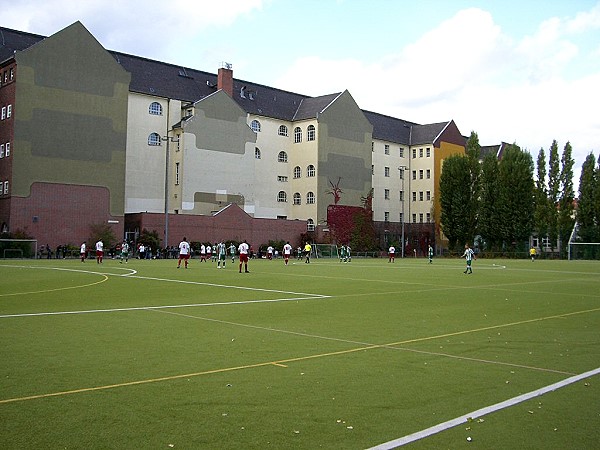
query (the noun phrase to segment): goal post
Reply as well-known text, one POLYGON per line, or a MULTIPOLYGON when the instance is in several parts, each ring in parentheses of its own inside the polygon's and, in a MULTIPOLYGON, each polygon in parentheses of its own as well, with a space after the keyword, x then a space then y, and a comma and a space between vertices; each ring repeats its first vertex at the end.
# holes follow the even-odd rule
POLYGON ((575 242, 569 242, 568 247, 568 260, 600 260, 600 242, 589 243, 575 242))
POLYGON ((330 244, 313 244, 313 251, 316 258, 338 258, 337 246, 330 244))
POLYGON ((13 258, 35 258, 38 252, 38 242, 34 239, 0 239, 0 258, 4 259, 13 258))

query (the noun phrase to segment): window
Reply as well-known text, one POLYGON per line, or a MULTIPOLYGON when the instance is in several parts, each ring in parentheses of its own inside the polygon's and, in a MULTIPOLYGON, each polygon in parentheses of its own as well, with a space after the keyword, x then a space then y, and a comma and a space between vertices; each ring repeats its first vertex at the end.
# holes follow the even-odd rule
POLYGON ((151 133, 148 138, 148 145, 153 146, 160 146, 161 144, 161 138, 159 134, 157 133, 151 133))
POLYGON ((431 191, 426 191, 426 200, 429 201, 431 200, 431 191))
POLYGON ((403 168, 399 168, 399 176, 402 181, 404 178, 404 174, 405 170, 403 168))
POLYGON ((9 70, 9 79, 12 81, 14 77, 14 70, 15 69, 11 68, 9 70))
POLYGON ((374 174, 374 165, 371 166, 371 172, 373 176, 374 174))
POLYGON ((301 197, 300 193, 294 193, 293 196, 293 205, 301 205, 301 197))
POLYGON ((300 127, 296 127, 294 130, 294 143, 301 143, 302 141, 302 131, 300 127))
POLYGON ((419 213, 419 222, 422 223, 423 223, 423 213, 419 213))
POLYGON ((314 165, 309 165, 307 168, 307 177, 314 177, 316 174, 316 170, 314 165))
POLYGON ((399 191, 399 200, 402 202, 404 202, 404 191, 400 190, 402 191, 399 191))
POLYGON ((428 157, 428 158, 431 156, 431 152, 429 147, 427 148, 426 149, 426 157, 428 157))
POLYGON ((419 201, 423 201, 424 197, 424 195, 423 191, 420 191, 419 194, 419 201))
POLYGON ((419 158, 422 158, 423 156, 423 148, 419 149, 419 158))
POLYGON ((384 198, 385 200, 389 200, 390 198, 390 190, 388 189, 384 189, 384 198))
POLYGON ((372 152, 374 152, 374 143, 372 140, 371 145, 372 152))
POLYGON ((259 121, 257 120, 253 120, 251 123, 251 129, 256 133, 260 132, 261 130, 261 125, 259 121))
POLYGON ((429 179, 431 178, 431 171, 432 170, 428 169, 426 171, 426 178, 429 179))
POLYGON ((416 201, 416 197, 417 199, 416 194, 417 194, 416 191, 413 191, 412 194, 412 200, 413 202, 416 201))
POLYGON ((285 191, 279 191, 277 197, 277 202, 287 202, 287 195, 285 191))
POLYGON ((416 170, 413 170, 412 173, 412 179, 415 180, 416 180, 416 170))
POLYGON ((412 222, 415 223, 416 223, 417 219, 417 217, 415 213, 413 213, 412 216, 412 222))
POLYGON ((287 153, 283 151, 280 151, 278 155, 278 162, 287 163, 287 153))
POLYGON ((384 170, 384 175, 385 177, 389 177, 390 175, 390 171, 389 167, 385 167, 384 170))
POLYGON ((10 144, 11 146, 10 142, 7 142, 5 146, 5 156, 8 157, 9 157, 10 153, 10 144))
POLYGON ((5 146, 4 144, 0 144, 0 158, 4 158, 5 150, 5 146))
POLYGON ((309 218, 307 221, 307 231, 314 231, 315 229, 315 227, 313 219, 309 218))
POLYGON ((384 213, 384 220, 385 222, 389 222, 389 213, 390 212, 386 211, 384 213))
POLYGON ((385 155, 389 155, 390 153, 390 146, 387 144, 385 144, 384 147, 384 153, 385 155))
POLYGON ((314 125, 309 125, 307 129, 307 141, 314 141, 316 137, 316 130, 314 125))
POLYGON ((6 107, 2 107, 1 111, 0 120, 4 120, 6 117, 6 107))
POLYGON ((259 148, 257 147, 255 147, 255 159, 261 159, 261 152, 259 148))
POLYGON ((424 175, 424 171, 423 170, 419 170, 419 179, 423 179, 424 175))
POLYGON ((288 128, 284 125, 280 125, 278 131, 278 135, 281 136, 287 137, 288 135, 288 128))
POLYGON ((9 104, 7 107, 7 119, 11 117, 12 107, 13 106, 9 104))
POLYGON ((404 158, 404 149, 405 148, 401 147, 399 149, 399 156, 400 158, 404 158))
POLYGON ((180 162, 176 162, 175 179, 175 184, 178 185, 179 185, 180 181, 180 162))
POLYGON ((157 102, 152 102, 149 107, 149 114, 154 115, 162 115, 162 111, 163 112, 161 104, 157 102))
POLYGON ((4 184, 4 194, 6 195, 8 194, 9 186, 9 181, 5 181, 4 184))
POLYGON ((426 219, 427 223, 430 223, 431 221, 431 213, 427 213, 426 215, 426 219))
POLYGON ((307 204, 314 204, 315 202, 315 195, 313 192, 309 192, 308 191, 306 200, 307 204))
POLYGON ((416 157, 416 149, 413 149, 412 152, 412 158, 415 159, 416 157))
POLYGON ((294 167, 293 174, 294 179, 300 178, 301 176, 301 168, 299 166, 295 166, 297 167, 294 167))
POLYGON ((286 176, 278 176, 277 179, 279 182, 286 182, 288 181, 288 177, 286 176))
POLYGON ((402 212, 400 212, 399 215, 399 222, 402 223, 404 222, 404 217, 402 212))

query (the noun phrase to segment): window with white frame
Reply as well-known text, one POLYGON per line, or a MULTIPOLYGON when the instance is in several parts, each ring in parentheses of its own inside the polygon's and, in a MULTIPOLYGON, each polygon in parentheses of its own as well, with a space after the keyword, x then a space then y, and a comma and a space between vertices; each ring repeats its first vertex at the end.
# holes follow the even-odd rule
POLYGON ((417 217, 416 213, 413 213, 412 216, 412 222, 415 223, 417 222, 417 217))
POLYGON ((277 179, 279 182, 286 182, 288 181, 288 177, 286 176, 278 176, 277 179))
POLYGON ((281 136, 287 137, 288 135, 288 130, 287 126, 283 125, 280 125, 278 129, 278 135, 281 136))
POLYGON ((10 146, 11 146, 10 142, 7 142, 5 145, 5 156, 8 157, 10 156, 10 146))
POLYGON ((5 181, 4 184, 4 194, 7 195, 9 191, 9 181, 5 181))
POLYGON ((384 147, 384 153, 385 155, 389 155, 390 153, 390 146, 387 144, 385 144, 384 147))
POLYGON ((384 220, 385 222, 389 222, 389 213, 390 212, 386 211, 384 213, 384 220))
POLYGON ((157 133, 151 133, 148 137, 148 145, 151 146, 160 146, 161 144, 161 138, 159 134, 157 133))
POLYGON ((316 174, 316 170, 314 165, 310 165, 308 166, 307 167, 307 177, 314 177, 316 174))
POLYGON ((424 195, 423 191, 419 191, 419 201, 423 201, 424 197, 424 195))
POLYGON ((389 177, 390 175, 390 168, 388 167, 384 167, 384 175, 385 177, 389 177))
POLYGON ((251 123, 251 129, 256 133, 260 132, 261 130, 261 125, 259 121, 257 120, 253 120, 251 123))
POLYGON ((431 171, 432 170, 428 169, 426 171, 426 178, 429 179, 431 178, 431 171))
POLYGON ((279 191, 277 197, 277 202, 287 202, 287 195, 285 191, 279 191))
POLYGON ((399 173, 399 177, 402 181, 404 178, 404 174, 405 170, 402 168, 400 168, 399 173))
POLYGON ((389 200, 390 198, 390 190, 388 189, 384 189, 384 198, 385 200, 389 200))
POLYGON ((420 148, 419 151, 419 158, 422 158, 423 156, 423 148, 420 148))
POLYGON ((419 179, 423 179, 424 175, 424 171, 423 170, 419 170, 419 179))
POLYGON ((280 151, 278 155, 278 162, 287 163, 288 159, 287 157, 287 153, 284 151, 280 151))
POLYGON ((0 120, 5 120, 6 118, 6 108, 4 105, 1 110, 0 116, 0 120))
POLYGON ((296 179, 301 177, 301 168, 299 166, 295 166, 293 172, 293 177, 296 179))
POLYGON ((315 202, 315 195, 314 193, 309 191, 307 194, 306 201, 307 204, 314 204, 315 202))
POLYGON ((255 159, 261 159, 261 150, 257 147, 255 147, 255 159))
POLYGON ((0 144, 0 159, 3 158, 4 158, 5 150, 5 144, 0 144))
POLYGON ((295 129, 294 127, 294 142, 297 143, 301 143, 302 141, 302 131, 300 127, 296 127, 295 129))
POLYGON ((423 223, 423 217, 424 217, 423 213, 419 213, 419 222, 422 223, 423 223))
POLYGON ((149 114, 152 115, 162 115, 163 111, 161 104, 157 102, 152 102, 149 107, 149 114))
POLYGON ((429 191, 426 191, 426 200, 429 201, 431 200, 431 191, 427 190, 429 191))
POLYGON ((399 156, 400 158, 404 158, 404 149, 405 148, 401 147, 399 149, 399 156))
POLYGON ((314 220, 311 218, 310 217, 307 221, 307 231, 314 231, 315 229, 314 220))
POLYGON ((430 157, 431 155, 431 151, 429 147, 427 147, 426 150, 426 157, 430 157))
POLYGON ((413 191, 412 194, 412 201, 415 202, 417 198, 417 194, 416 191, 413 191))
POLYGON ((400 212, 399 215, 399 221, 401 224, 404 220, 404 217, 402 212, 400 212))
POLYGON ((402 191, 399 191, 399 200, 400 202, 404 202, 404 191, 400 190, 402 191))
POLYGON ((427 223, 430 223, 431 221, 431 213, 426 213, 426 219, 427 223))
POLYGON ((293 196, 293 205, 301 205, 301 197, 300 193, 294 193, 293 196))
POLYGON ((316 138, 316 130, 314 125, 309 125, 307 129, 307 141, 314 141, 316 138))
POLYGON ((416 149, 412 149, 412 158, 415 159, 416 157, 416 149))
POLYGON ((415 180, 416 180, 416 170, 413 170, 412 173, 412 179, 415 180))
POLYGON ((179 185, 180 181, 180 162, 176 162, 175 165, 175 185, 179 185))
POLYGON ((7 107, 7 119, 11 117, 12 113, 12 105, 9 104, 7 107))

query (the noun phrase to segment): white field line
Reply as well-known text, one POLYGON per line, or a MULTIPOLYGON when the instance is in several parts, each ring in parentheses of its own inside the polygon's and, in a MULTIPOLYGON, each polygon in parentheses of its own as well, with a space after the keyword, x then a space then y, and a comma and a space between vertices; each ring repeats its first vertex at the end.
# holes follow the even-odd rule
POLYGON ((582 380, 596 375, 600 374, 600 367, 596 369, 577 375, 568 378, 561 381, 521 395, 493 405, 479 409, 456 418, 436 425, 420 431, 370 448, 369 450, 390 450, 427 437, 465 423, 471 420, 515 405, 582 380))

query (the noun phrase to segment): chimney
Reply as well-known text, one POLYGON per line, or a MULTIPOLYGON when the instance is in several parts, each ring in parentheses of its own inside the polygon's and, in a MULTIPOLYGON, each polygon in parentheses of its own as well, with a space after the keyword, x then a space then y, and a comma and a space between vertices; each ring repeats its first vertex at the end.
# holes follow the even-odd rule
POLYGON ((218 69, 217 89, 221 89, 227 93, 231 97, 233 97, 233 77, 232 64, 223 62, 222 67, 218 69))

